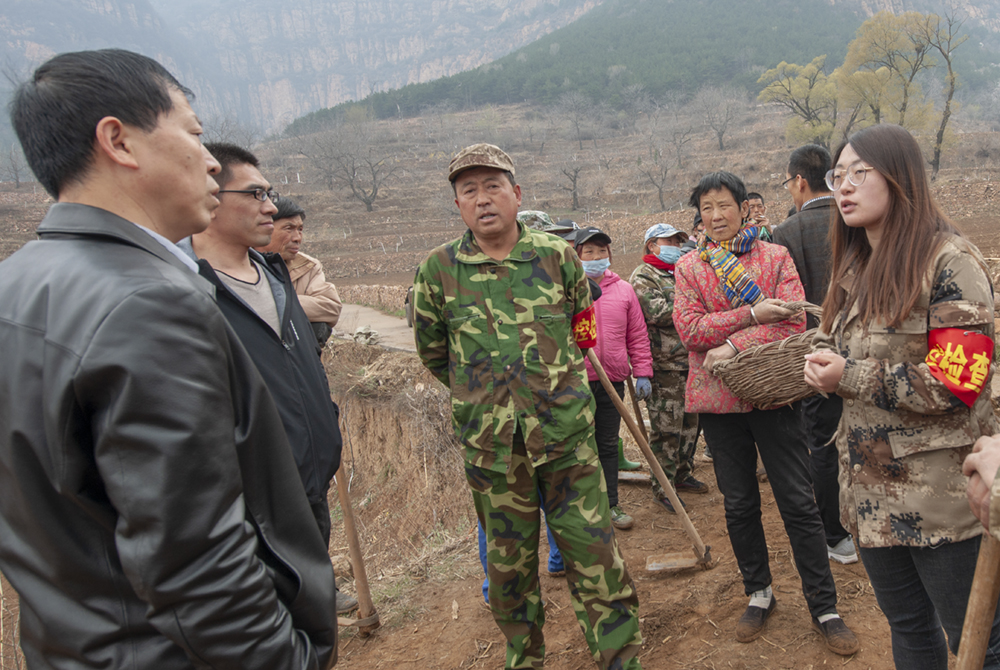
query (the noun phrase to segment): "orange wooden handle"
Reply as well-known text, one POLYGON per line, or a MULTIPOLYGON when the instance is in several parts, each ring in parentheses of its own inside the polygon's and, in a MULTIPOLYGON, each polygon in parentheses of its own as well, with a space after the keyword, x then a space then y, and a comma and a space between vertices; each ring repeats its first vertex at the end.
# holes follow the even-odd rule
POLYGON ((984 533, 967 607, 959 649, 956 670, 982 670, 986 652, 1000 594, 1000 542, 988 533, 984 533))
POLYGON ((657 479, 674 508, 675 512, 680 519, 692 543, 696 557, 700 559, 706 559, 706 548, 685 510, 674 489, 651 450, 641 432, 612 385, 593 349, 586 349, 586 355, 594 370, 598 375, 607 393, 615 405, 639 446, 653 474, 657 479))

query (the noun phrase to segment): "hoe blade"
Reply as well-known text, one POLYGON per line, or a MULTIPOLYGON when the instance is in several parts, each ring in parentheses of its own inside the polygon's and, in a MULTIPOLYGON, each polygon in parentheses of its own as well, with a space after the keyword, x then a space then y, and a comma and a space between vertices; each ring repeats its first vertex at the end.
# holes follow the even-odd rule
POLYGON ((676 571, 699 566, 705 569, 713 568, 710 552, 710 547, 706 546, 705 555, 702 559, 698 557, 693 550, 690 554, 679 552, 648 556, 646 562, 646 571, 652 572, 676 571))

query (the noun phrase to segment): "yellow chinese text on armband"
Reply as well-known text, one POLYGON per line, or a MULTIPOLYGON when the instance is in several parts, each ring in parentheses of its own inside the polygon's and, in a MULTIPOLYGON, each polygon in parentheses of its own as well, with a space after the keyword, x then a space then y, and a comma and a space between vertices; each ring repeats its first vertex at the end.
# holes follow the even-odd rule
POLYGON ((971 407, 983 389, 989 374, 993 349, 993 341, 985 335, 956 328, 941 328, 932 330, 928 334, 929 352, 925 360, 932 375, 947 386, 955 396, 971 407))
POLYGON ((572 320, 572 327, 574 338, 577 344, 582 349, 596 347, 597 336, 596 313, 593 304, 585 310, 575 315, 572 320))

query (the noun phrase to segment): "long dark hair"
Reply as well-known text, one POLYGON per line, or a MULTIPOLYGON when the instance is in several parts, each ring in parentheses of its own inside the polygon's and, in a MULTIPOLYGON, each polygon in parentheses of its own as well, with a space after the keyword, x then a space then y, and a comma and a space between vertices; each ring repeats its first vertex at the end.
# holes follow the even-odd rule
POLYGON ((908 131, 898 125, 880 124, 858 131, 837 148, 833 162, 835 166, 848 143, 860 158, 873 167, 884 177, 890 192, 889 206, 882 223, 880 242, 873 252, 864 229, 847 227, 838 208, 829 231, 832 254, 830 287, 823 305, 822 329, 829 334, 837 316, 857 303, 862 323, 879 322, 889 327, 898 327, 919 299, 928 266, 946 234, 959 234, 932 198, 921 151, 916 141, 908 131), (849 297, 839 283, 852 269, 855 274, 854 284, 849 297))

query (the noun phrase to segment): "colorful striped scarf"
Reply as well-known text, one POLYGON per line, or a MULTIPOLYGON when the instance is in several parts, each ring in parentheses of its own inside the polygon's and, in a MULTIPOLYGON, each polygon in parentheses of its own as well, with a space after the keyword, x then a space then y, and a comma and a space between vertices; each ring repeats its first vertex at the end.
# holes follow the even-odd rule
POLYGON ((748 274, 737 257, 750 251, 758 240, 758 227, 744 227, 732 239, 717 243, 706 236, 699 247, 700 258, 711 264, 720 280, 724 290, 733 307, 738 307, 742 304, 755 305, 765 298, 759 287, 748 274))

